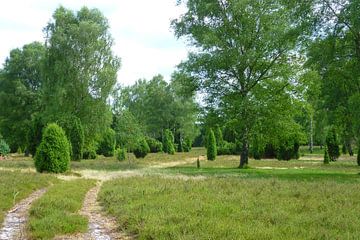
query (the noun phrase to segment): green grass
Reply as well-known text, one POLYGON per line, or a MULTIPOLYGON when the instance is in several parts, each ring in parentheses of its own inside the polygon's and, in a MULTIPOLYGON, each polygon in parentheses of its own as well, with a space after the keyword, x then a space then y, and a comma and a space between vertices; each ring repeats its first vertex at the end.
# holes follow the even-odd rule
POLYGON ((39 189, 47 186, 51 183, 53 183, 58 180, 49 175, 45 174, 26 173, 6 171, 0 171, 0 226, 4 219, 6 212, 12 208, 16 203, 25 198, 33 192, 39 189))
POLYGON ((152 177, 136 178, 120 179, 105 183, 101 191, 99 199, 109 214, 116 216, 119 225, 128 232, 137 235, 139 239, 359 239, 360 235, 358 214, 360 210, 360 187, 358 183, 347 182, 343 183, 330 180, 324 180, 317 182, 295 181, 255 178, 246 179, 236 178, 221 178, 211 177, 204 180, 191 180, 185 181, 152 177))
POLYGON ((29 235, 31 239, 50 239, 57 235, 71 234, 79 232, 84 232, 87 230, 88 220, 77 213, 81 209, 85 195, 94 184, 94 181, 81 179, 72 181, 62 182, 51 187, 47 193, 33 204, 30 210, 30 214, 28 226, 29 235))

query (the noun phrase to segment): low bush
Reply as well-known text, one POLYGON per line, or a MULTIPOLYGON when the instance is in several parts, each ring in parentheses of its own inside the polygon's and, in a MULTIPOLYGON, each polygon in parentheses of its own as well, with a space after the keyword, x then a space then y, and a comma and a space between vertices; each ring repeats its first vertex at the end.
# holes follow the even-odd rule
POLYGON ((38 172, 49 172, 60 173, 64 172, 68 170, 70 165, 70 148, 68 140, 63 129, 56 124, 52 123, 47 126, 44 131, 42 139, 35 156, 35 167, 38 172))
POLYGON ((230 143, 226 141, 223 141, 223 145, 219 148, 217 150, 217 154, 220 155, 235 155, 236 151, 236 144, 234 143, 230 143))
POLYGON ((5 156, 9 154, 10 150, 9 146, 5 141, 4 139, 0 138, 0 156, 5 156))
POLYGON ((337 159, 340 155, 340 151, 339 144, 337 136, 336 130, 333 126, 328 132, 326 138, 326 143, 329 155, 330 161, 336 161, 337 159))
POLYGON ((191 139, 187 138, 186 137, 183 145, 183 148, 184 152, 190 152, 192 147, 192 143, 191 139))
POLYGON ((85 146, 83 153, 83 159, 96 159, 97 155, 96 152, 96 148, 93 143, 93 145, 85 146))
POLYGON ((122 161, 124 161, 126 158, 126 149, 124 148, 118 148, 116 151, 116 156, 117 160, 122 161))
POLYGON ((139 140, 136 145, 134 150, 134 154, 136 158, 144 158, 150 151, 150 149, 145 139, 143 138, 139 140))
POLYGON ((146 137, 146 141, 150 149, 150 152, 153 153, 162 152, 163 150, 163 144, 159 141, 155 139, 150 137, 146 137))
POLYGON ((166 129, 165 132, 163 142, 163 148, 164 152, 168 153, 173 155, 175 153, 174 138, 173 134, 172 133, 169 129, 166 129))

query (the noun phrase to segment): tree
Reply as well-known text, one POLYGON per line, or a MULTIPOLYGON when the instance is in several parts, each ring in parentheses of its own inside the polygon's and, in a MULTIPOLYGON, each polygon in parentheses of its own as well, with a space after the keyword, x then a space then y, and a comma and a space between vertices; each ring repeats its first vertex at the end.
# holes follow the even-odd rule
POLYGON ((100 139, 101 136, 111 124, 111 113, 107 101, 110 94, 116 81, 117 72, 120 66, 120 60, 113 53, 111 49, 113 41, 109 32, 109 25, 107 20, 99 10, 84 7, 79 11, 75 13, 63 7, 59 7, 53 15, 53 20, 45 27, 46 39, 46 61, 44 74, 43 95, 44 110, 43 114, 45 122, 55 121, 65 115, 72 115, 78 117, 83 125, 86 145, 92 144, 96 140, 100 139))
POLYGON ((216 125, 214 133, 215 134, 216 142, 217 147, 221 147, 223 144, 223 138, 222 131, 219 125, 216 125))
POLYGON ((146 138, 141 138, 137 143, 134 150, 134 154, 136 157, 137 158, 144 158, 150 151, 150 149, 145 139, 146 138))
POLYGON ((27 147, 30 154, 34 157, 36 153, 37 147, 40 145, 42 137, 42 134, 44 126, 42 119, 38 116, 32 120, 32 121, 29 129, 27 135, 27 147))
POLYGON ((42 43, 35 42, 25 45, 21 48, 14 49, 10 52, 10 56, 6 60, 3 68, 0 72, 0 104, 1 108, 0 115, 0 130, 9 144, 13 152, 19 147, 24 149, 27 144, 26 139, 27 131, 25 130, 31 128, 31 122, 40 109, 40 105, 42 81, 42 67, 45 56, 45 48, 42 43))
POLYGON ((170 154, 174 154, 175 152, 174 141, 174 137, 172 133, 169 129, 166 129, 165 132, 163 142, 163 148, 164 152, 170 154))
POLYGON ((328 149, 329 156, 331 161, 336 161, 337 159, 340 155, 340 151, 339 144, 337 136, 336 130, 333 126, 328 132, 326 139, 327 151, 328 149))
POLYGON ((214 133, 212 129, 211 128, 208 132, 207 143, 207 159, 211 161, 215 160, 217 155, 217 150, 216 139, 214 133))
POLYGON ((63 129, 56 124, 52 123, 45 128, 43 136, 40 145, 37 150, 34 160, 36 169, 39 172, 45 172, 62 173, 68 170, 70 165, 70 145, 63 129))
POLYGON ((330 160, 328 150, 326 146, 325 145, 324 156, 324 164, 329 164, 330 162, 330 160))
POLYGON ((114 156, 116 143, 116 134, 114 130, 110 128, 108 128, 105 132, 99 144, 97 151, 98 154, 101 154, 105 156, 105 157, 109 157, 114 156))
POLYGON ((306 6, 297 7, 300 3, 284 1, 220 1, 186 0, 187 12, 171 23, 177 37, 186 37, 192 46, 196 47, 196 51, 190 53, 188 60, 181 65, 182 69, 190 74, 197 82, 196 86, 207 94, 207 104, 217 107, 222 109, 228 119, 236 122, 236 126, 242 146, 239 168, 248 163, 249 140, 256 122, 260 118, 255 110, 262 101, 267 107, 266 98, 269 92, 274 96, 289 86, 294 86, 294 78, 290 78, 296 56, 293 51, 303 31, 307 25, 302 14, 306 12, 306 6))

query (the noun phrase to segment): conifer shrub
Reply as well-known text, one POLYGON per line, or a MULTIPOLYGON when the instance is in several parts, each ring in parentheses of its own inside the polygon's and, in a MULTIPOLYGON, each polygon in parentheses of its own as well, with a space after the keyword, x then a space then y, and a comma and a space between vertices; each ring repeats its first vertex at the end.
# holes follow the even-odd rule
POLYGON ((214 133, 212 129, 211 128, 208 132, 207 145, 207 159, 211 161, 215 160, 216 158, 217 152, 216 141, 214 133))
POLYGON ((37 117, 32 121, 31 126, 27 134, 27 148, 30 154, 34 157, 36 153, 37 147, 39 146, 42 139, 42 133, 44 126, 43 122, 42 122, 41 118, 37 117))
POLYGON ((70 150, 69 143, 64 130, 55 123, 50 123, 45 129, 42 138, 41 142, 38 148, 34 159, 35 163, 36 170, 39 172, 45 172, 62 173, 68 170, 70 165, 70 150))
POLYGON ((223 136, 221 128, 218 126, 220 125, 216 125, 214 133, 216 141, 216 144, 218 148, 222 146, 223 144, 223 136))
POLYGON ((329 164, 330 162, 330 160, 327 147, 325 145, 324 156, 324 164, 329 164))
POLYGON ((235 155, 236 153, 236 144, 234 143, 229 142, 225 141, 223 141, 223 145, 221 147, 217 148, 217 155, 235 155))
POLYGON ((146 141, 150 149, 151 154, 152 153, 156 153, 164 151, 163 150, 163 144, 159 141, 156 139, 150 137, 146 137, 146 141))
POLYGON ((174 139, 174 137, 172 133, 169 129, 166 129, 164 135, 163 145, 163 149, 165 153, 172 154, 172 156, 175 152, 174 139))
POLYGON ((126 158, 126 149, 124 148, 118 148, 116 151, 116 156, 117 160, 122 161, 124 161, 126 158))
POLYGON ((110 157, 114 156, 116 141, 116 135, 114 130, 110 128, 106 130, 101 141, 97 150, 97 153, 100 154, 104 155, 106 157, 110 157))
POLYGON ((339 144, 337 136, 336 130, 333 126, 328 132, 326 138, 326 145, 327 147, 330 160, 331 161, 336 161, 340 155, 340 151, 339 144))
POLYGON ((136 158, 144 158, 150 151, 150 149, 145 138, 141 138, 137 143, 134 149, 134 154, 136 158))
POLYGON ((83 159, 96 159, 97 157, 96 149, 95 144, 89 144, 89 145, 84 147, 83 155, 83 159))
POLYGON ((2 137, 0 134, 0 156, 3 156, 4 157, 8 155, 10 151, 10 147, 9 146, 2 137))
POLYGON ((190 152, 192 148, 192 142, 190 138, 185 138, 184 145, 183 143, 183 148, 184 152, 190 152))

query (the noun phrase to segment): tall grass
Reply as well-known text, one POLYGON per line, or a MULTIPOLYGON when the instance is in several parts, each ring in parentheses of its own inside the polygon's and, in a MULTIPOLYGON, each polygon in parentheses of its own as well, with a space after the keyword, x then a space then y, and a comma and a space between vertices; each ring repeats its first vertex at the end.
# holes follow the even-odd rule
POLYGON ((136 177, 132 178, 115 180, 104 184, 100 194, 100 200, 109 214, 116 216, 119 224, 124 230, 137 235, 139 239, 359 239, 360 235, 358 214, 360 210, 360 186, 356 183, 341 183, 333 181, 306 182, 269 179, 208 178, 204 180, 195 180, 183 181, 151 177, 143 178, 136 177))

